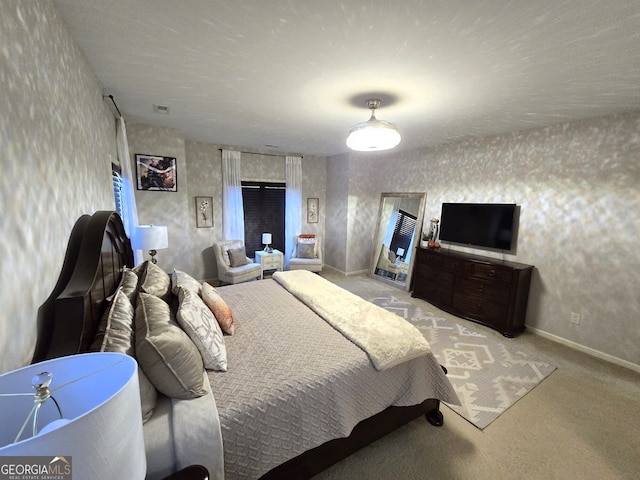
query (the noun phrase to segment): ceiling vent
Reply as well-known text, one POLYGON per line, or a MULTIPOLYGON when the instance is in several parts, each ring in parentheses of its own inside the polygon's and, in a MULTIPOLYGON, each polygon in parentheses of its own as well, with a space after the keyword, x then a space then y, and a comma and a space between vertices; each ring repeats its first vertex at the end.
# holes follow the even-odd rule
POLYGON ((163 114, 167 114, 168 116, 170 110, 168 106, 155 104, 153 106, 155 114, 156 113, 163 114))

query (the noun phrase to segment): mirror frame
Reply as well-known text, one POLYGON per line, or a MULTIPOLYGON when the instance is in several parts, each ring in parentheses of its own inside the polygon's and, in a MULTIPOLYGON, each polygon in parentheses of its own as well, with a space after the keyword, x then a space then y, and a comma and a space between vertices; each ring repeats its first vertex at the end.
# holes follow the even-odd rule
POLYGON ((381 231, 380 225, 383 209, 385 199, 390 197, 413 198, 417 198, 420 200, 419 205, 419 209, 416 221, 416 228, 414 232, 413 245, 413 250, 409 264, 408 271, 405 281, 404 290, 409 291, 411 287, 411 282, 416 251, 419 246, 422 232, 424 225, 424 217, 426 202, 426 192, 383 192, 381 194, 377 221, 373 241, 373 246, 369 270, 369 276, 397 288, 401 288, 399 282, 375 274, 379 253, 377 246, 381 231))

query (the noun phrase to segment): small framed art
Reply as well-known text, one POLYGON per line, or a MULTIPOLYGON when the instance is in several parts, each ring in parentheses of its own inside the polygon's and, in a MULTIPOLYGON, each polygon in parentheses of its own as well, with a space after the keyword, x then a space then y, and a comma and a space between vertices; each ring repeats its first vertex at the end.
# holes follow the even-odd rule
POLYGON ((319 198, 307 198, 307 223, 318 223, 319 211, 319 198))
POLYGON ((213 227, 213 212, 212 197, 200 196, 195 196, 196 218, 196 228, 209 228, 213 227))
POLYGON ((177 177, 176 158, 141 154, 135 154, 136 163, 137 185, 137 190, 160 191, 177 192, 177 177))

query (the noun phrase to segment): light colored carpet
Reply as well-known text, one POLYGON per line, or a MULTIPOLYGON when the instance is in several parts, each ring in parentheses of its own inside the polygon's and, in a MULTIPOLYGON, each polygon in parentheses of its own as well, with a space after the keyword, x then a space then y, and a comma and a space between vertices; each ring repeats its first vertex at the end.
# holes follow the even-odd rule
MULTIPOLYGON (((640 373, 609 363, 526 331, 515 339, 505 339, 499 333, 434 309, 437 315, 470 327, 488 336, 523 347, 552 360, 559 368, 534 389, 483 430, 478 429, 443 405, 444 425, 438 429, 420 418, 390 434, 316 476, 313 480, 384 480, 391 479, 414 480, 433 479, 437 480, 568 479, 594 480, 613 479, 638 479, 640 470, 640 400, 640 373)), ((388 295, 390 291, 407 301, 422 302, 401 291, 366 277, 349 277, 325 271, 322 276, 365 298, 388 295)))
POLYGON ((452 409, 477 427, 483 429, 530 391, 556 369, 555 365, 522 347, 514 346, 509 340, 499 341, 483 334, 465 325, 453 322, 435 314, 430 304, 421 301, 407 302, 392 293, 384 296, 378 296, 367 299, 373 303, 397 314, 413 324, 423 333, 439 363, 448 369, 447 376, 453 385, 461 402, 461 406, 449 405, 452 409))

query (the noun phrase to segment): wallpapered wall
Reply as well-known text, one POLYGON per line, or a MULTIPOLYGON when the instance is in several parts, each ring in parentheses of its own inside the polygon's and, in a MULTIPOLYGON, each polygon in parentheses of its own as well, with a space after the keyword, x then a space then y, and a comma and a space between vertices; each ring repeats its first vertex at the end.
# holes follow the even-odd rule
MULTIPOLYGON (((382 155, 351 155, 349 162, 351 173, 347 196, 362 207, 356 212, 349 240, 350 251, 370 244, 374 227, 366 220, 375 216, 377 207, 372 192, 393 191, 427 191, 425 221, 440 216, 441 202, 515 202, 521 207, 517 255, 503 255, 507 259, 534 265, 535 269, 526 322, 528 326, 640 366, 640 295, 640 256, 637 252, 640 226, 640 111, 557 126, 439 146, 418 151, 389 153, 382 155), (569 323, 571 312, 581 313, 580 326, 569 323)), ((368 256, 364 255, 347 262, 347 269, 360 270, 368 266, 368 256)), ((501 253, 465 249, 473 252, 503 258, 501 253)))
MULTIPOLYGON (((135 154, 146 154, 177 157, 177 192, 136 191, 140 224, 167 224, 169 235, 169 248, 157 252, 158 265, 170 272, 174 268, 188 272, 198 279, 213 281, 218 278, 212 246, 214 242, 222 240, 222 157, 220 149, 230 147, 185 140, 183 133, 176 130, 132 123, 127 128, 131 159, 135 164, 135 154), (195 196, 211 196, 213 203, 214 224, 212 228, 196 228, 195 196)), ((308 156, 302 159, 303 177, 303 207, 302 224, 304 232, 322 235, 324 231, 324 215, 326 159, 319 157, 308 156), (318 224, 306 224, 306 197, 320 198, 320 212, 318 224)), ((285 182, 285 157, 257 151, 252 153, 243 153, 241 159, 241 176, 243 180, 254 180, 278 182, 285 182)))
POLYGON ((114 209, 113 191, 110 176, 110 163, 116 156, 114 117, 102 96, 102 91, 87 63, 49 2, 18 2, 3 0, 0 4, 0 112, 0 155, 2 167, 0 178, 0 202, 2 206, 0 254, 3 282, 0 295, 0 374, 30 362, 35 344, 37 308, 46 300, 54 286, 63 261, 69 234, 76 220, 81 214, 114 209))

